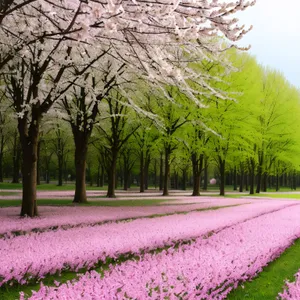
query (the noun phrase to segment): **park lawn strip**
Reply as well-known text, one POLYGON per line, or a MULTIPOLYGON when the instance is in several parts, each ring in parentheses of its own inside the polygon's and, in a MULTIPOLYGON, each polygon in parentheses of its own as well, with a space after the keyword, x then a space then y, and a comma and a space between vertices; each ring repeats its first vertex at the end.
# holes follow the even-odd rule
MULTIPOLYGON (((288 194, 280 193, 276 193, 260 194, 262 193, 250 195, 251 194, 231 194, 229 193, 224 196, 220 196, 218 197, 230 198, 243 198, 248 199, 246 198, 257 199, 263 199, 267 198, 282 199, 293 199, 295 200, 300 199, 300 193, 286 193, 288 194)), ((217 195, 212 195, 212 197, 217 197, 219 196, 217 195)))
POLYGON ((261 273, 255 278, 251 281, 241 284, 237 289, 232 291, 227 297, 228 300, 238 300, 242 299, 253 300, 274 300, 283 290, 287 278, 290 282, 295 280, 294 274, 299 271, 300 265, 300 241, 298 238, 294 244, 285 251, 282 255, 265 267, 261 273))
MULTIPOLYGON (((68 183, 61 186, 56 185, 58 184, 54 184, 48 183, 50 184, 43 184, 37 185, 37 190, 40 191, 64 191, 75 190, 75 183, 68 183)), ((20 190, 21 193, 22 189, 22 183, 0 183, 0 191, 1 189, 3 190, 7 189, 12 190, 20 190)), ((107 190, 107 186, 99 187, 95 186, 91 186, 87 184, 86 187, 87 190, 107 190)))
MULTIPOLYGON (((117 200, 102 200, 96 201, 98 200, 89 201, 86 203, 73 203, 73 199, 37 199, 38 206, 112 206, 116 207, 131 206, 153 206, 160 205, 163 203, 170 201, 175 201, 178 199, 149 199, 117 200)), ((4 207, 21 206, 21 200, 0 200, 0 207, 4 207)), ((173 205, 185 205, 188 203, 176 203, 172 204, 173 205)), ((195 203, 190 203, 193 204, 195 203)))
POLYGON ((11 192, 13 191, 0 191, 0 196, 17 196, 21 194, 21 191, 17 192, 19 191, 11 192))
POLYGON ((257 197, 261 197, 264 198, 262 197, 273 198, 282 198, 287 199, 285 198, 292 199, 300 199, 300 192, 299 194, 297 193, 291 193, 285 194, 281 193, 277 194, 273 193, 275 194, 270 193, 272 194, 258 194, 254 195, 257 197))

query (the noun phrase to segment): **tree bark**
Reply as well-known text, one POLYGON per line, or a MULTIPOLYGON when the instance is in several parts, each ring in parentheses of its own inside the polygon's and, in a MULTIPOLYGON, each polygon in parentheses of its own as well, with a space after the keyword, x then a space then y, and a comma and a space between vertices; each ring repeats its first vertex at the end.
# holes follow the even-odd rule
POLYGON ((237 170, 235 166, 233 174, 233 190, 236 191, 237 191, 237 170))
POLYGON ((88 145, 88 139, 84 132, 78 131, 77 131, 74 136, 75 146, 75 168, 76 176, 75 189, 75 193, 73 201, 73 203, 86 203, 87 201, 86 190, 86 164, 88 145))
POLYGON ((207 191, 208 185, 208 159, 209 158, 205 157, 204 162, 204 171, 203 186, 203 190, 206 191, 207 191))
POLYGON ((221 158, 219 158, 219 164, 220 180, 220 194, 221 196, 225 196, 225 160, 221 158))
POLYGON ((249 191, 249 183, 248 185, 249 181, 249 176, 247 173, 244 175, 245 183, 245 191, 249 191))
POLYGON ((146 154, 145 160, 144 173, 144 178, 145 190, 148 190, 149 186, 149 167, 150 163, 151 159, 150 161, 150 156, 149 149, 147 149, 146 154))
POLYGON ((239 192, 243 192, 244 182, 244 167, 242 163, 240 165, 240 181, 239 192))
POLYGON ((157 161, 155 158, 154 163, 154 186, 156 190, 157 187, 157 161))
POLYGON ((159 183, 159 190, 163 190, 163 153, 160 153, 160 168, 159 183))
POLYGON ((58 157, 58 186, 62 186, 63 184, 63 158, 60 154, 58 157))
POLYGON ((5 141, 4 136, 2 131, 1 141, 0 148, 0 182, 3 182, 3 165, 4 147, 5 141))
POLYGON ((250 194, 252 195, 254 194, 254 190, 255 176, 255 162, 253 158, 251 158, 249 164, 249 176, 250 194))
POLYGON ((263 173, 262 182, 262 189, 261 187, 262 192, 267 192, 267 186, 268 176, 267 172, 265 172, 263 173))
POLYGON ((259 155, 259 159, 257 171, 257 182, 256 193, 260 193, 261 189, 262 174, 263 162, 263 155, 264 155, 262 151, 259 155))
POLYGON ((26 216, 33 217, 38 216, 37 201, 36 193, 37 183, 37 166, 38 146, 39 128, 39 124, 40 118, 36 117, 33 111, 33 115, 32 119, 34 120, 31 124, 29 130, 27 128, 27 120, 19 119, 18 126, 19 131, 20 135, 23 159, 22 174, 22 185, 23 189, 22 198, 21 216, 26 216))
POLYGON ((178 190, 178 172, 175 172, 174 177, 174 189, 177 190, 178 190))
POLYGON ((186 190, 187 173, 187 169, 185 167, 182 171, 182 190, 186 190))
POLYGON ((145 150, 141 149, 140 156, 140 191, 141 193, 145 191, 145 182, 144 184, 145 175, 144 158, 144 151, 145 150))
POLYGON ((192 196, 200 196, 200 190, 201 174, 203 166, 203 162, 204 158, 203 154, 200 154, 200 156, 198 158, 196 153, 193 153, 192 156, 193 175, 193 191, 192 196))
POLYGON ((280 187, 279 186, 279 176, 278 171, 277 169, 276 176, 276 192, 279 191, 280 187))
POLYGON ((123 177, 124 175, 123 190, 128 190, 129 178, 129 163, 126 156, 123 156, 124 172, 123 177))
POLYGON ((116 177, 117 156, 117 152, 116 151, 112 151, 111 162, 110 167, 107 171, 108 177, 108 186, 107 197, 111 198, 115 198, 116 177))
POLYGON ((37 185, 40 185, 40 153, 41 145, 41 141, 38 141, 37 150, 37 185))
POLYGON ((102 187, 104 186, 104 174, 105 170, 103 164, 101 167, 100 179, 99 186, 102 187))
POLYGON ((165 148, 165 171, 163 183, 163 196, 168 196, 169 194, 169 188, 168 190, 169 182, 170 168, 170 164, 169 160, 170 158, 171 150, 169 145, 168 144, 165 148))
POLYGON ((13 174, 12 183, 19 183, 20 166, 21 152, 21 146, 18 134, 16 131, 14 135, 13 148, 13 174))

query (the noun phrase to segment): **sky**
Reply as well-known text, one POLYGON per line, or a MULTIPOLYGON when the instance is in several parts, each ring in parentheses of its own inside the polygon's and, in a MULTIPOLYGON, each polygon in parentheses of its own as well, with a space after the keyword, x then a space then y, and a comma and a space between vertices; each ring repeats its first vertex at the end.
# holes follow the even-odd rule
POLYGON ((255 6, 251 7, 244 11, 238 14, 239 24, 254 25, 253 29, 237 44, 243 46, 251 45, 249 52, 257 58, 258 62, 264 65, 273 68, 282 72, 288 81, 300 89, 300 0, 287 0, 283 1, 277 0, 257 0, 255 6))

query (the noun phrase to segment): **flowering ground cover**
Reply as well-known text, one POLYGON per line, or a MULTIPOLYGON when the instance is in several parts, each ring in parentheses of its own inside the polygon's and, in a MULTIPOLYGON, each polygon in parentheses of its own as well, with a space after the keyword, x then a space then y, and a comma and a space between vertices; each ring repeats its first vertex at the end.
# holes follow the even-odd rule
POLYGON ((286 282, 286 287, 283 292, 279 294, 278 298, 284 300, 299 300, 300 298, 300 269, 295 275, 295 281, 293 282, 286 282))
POLYGON ((61 230, 29 234, 6 239, 0 239, 0 269, 1 285, 10 281, 15 280, 23 284, 32 277, 42 277, 49 273, 53 273, 66 269, 76 270, 84 267, 91 268, 99 261, 103 261, 108 257, 117 257, 121 254, 128 253, 134 253, 138 254, 143 250, 153 249, 167 245, 171 245, 180 240, 189 240, 212 232, 216 232, 226 227, 290 206, 295 207, 300 207, 297 203, 276 201, 272 202, 260 202, 213 211, 193 212, 183 215, 173 215, 150 219, 139 219, 126 223, 110 223, 99 226, 87 226, 61 230))
POLYGON ((232 199, 228 198, 224 199, 208 197, 198 197, 198 203, 192 205, 186 204, 183 199, 182 205, 173 205, 130 207, 124 207, 121 209, 118 207, 71 207, 43 206, 39 207, 40 217, 33 219, 21 218, 18 216, 19 212, 19 207, 9 207, 0 209, 0 220, 1 218, 0 235, 9 234, 13 232, 27 232, 36 229, 43 230, 58 227, 71 227, 73 226, 93 224, 124 219, 146 217, 151 216, 193 211, 194 210, 209 208, 243 204, 250 203, 256 203, 257 200, 232 199))
POLYGON ((127 261, 120 265, 114 266, 106 272, 103 278, 97 273, 93 271, 85 274, 79 280, 72 283, 63 284, 57 288, 42 287, 39 292, 33 294, 30 299, 93 299, 97 297, 103 299, 162 299, 167 296, 167 299, 225 299, 227 294, 240 282, 247 280, 255 276, 264 266, 277 257, 300 236, 300 205, 296 205, 266 214, 226 228, 204 239, 202 237, 198 238, 191 245, 183 245, 177 249, 171 248, 156 254, 146 254, 136 261, 127 261))

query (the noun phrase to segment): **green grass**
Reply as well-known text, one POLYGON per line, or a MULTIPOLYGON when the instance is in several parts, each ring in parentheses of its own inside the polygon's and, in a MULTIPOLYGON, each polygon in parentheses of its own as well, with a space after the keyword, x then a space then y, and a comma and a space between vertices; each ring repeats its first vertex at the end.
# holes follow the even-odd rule
MULTIPOLYGON (((38 206, 108 206, 113 207, 136 206, 154 206, 163 204, 168 205, 172 204, 172 205, 185 205, 188 203, 174 203, 174 204, 167 202, 171 202, 177 199, 145 199, 123 200, 98 200, 100 201, 95 200, 82 204, 74 204, 71 199, 38 199, 38 206)), ((0 200, 0 207, 21 206, 21 200, 0 200)))
MULTIPOLYGON (((71 183, 65 184, 62 186, 58 186, 55 184, 46 184, 42 183, 44 184, 37 185, 37 190, 44 191, 62 191, 75 190, 75 183, 71 183)), ((12 183, 0 183, 0 189, 4 189, 2 190, 9 189, 17 189, 22 190, 22 184, 20 183, 16 184, 12 183)), ((93 186, 89 186, 87 183, 86 188, 88 190, 107 190, 107 186, 101 187, 93 186)))
MULTIPOLYGON (((254 195, 246 194, 225 194, 225 198, 239 198, 243 197, 244 198, 248 197, 249 198, 253 197, 266 198, 271 198, 278 199, 283 198, 296 199, 300 199, 300 193, 290 193, 286 194, 282 193, 260 194, 260 193, 258 194, 252 194, 254 195)), ((219 195, 214 196, 212 197, 218 197, 219 195)))
POLYGON ((20 192, 22 191, 18 192, 12 192, 0 191, 0 196, 16 196, 20 195, 20 192))
MULTIPOLYGON (((10 287, 11 286, 6 286, 0 287, 0 299, 3 300, 15 300, 20 298, 19 294, 22 290, 27 296, 31 295, 32 291, 33 290, 37 291, 40 287, 40 283, 37 283, 33 284, 33 283, 26 285, 21 285, 16 283, 14 286, 10 287)), ((76 274, 78 273, 72 272, 64 272, 61 276, 57 275, 48 276, 43 280, 43 284, 53 286, 55 280, 63 283, 69 280, 76 278, 76 274)))
POLYGON ((278 198, 285 198, 296 199, 300 199, 300 194, 294 194, 290 193, 292 194, 255 194, 255 196, 261 197, 278 198))
POLYGON ((272 262, 266 267, 264 269, 262 273, 251 282, 247 282, 243 284, 244 288, 240 287, 233 291, 228 295, 227 299, 232 300, 239 300, 243 299, 252 300, 275 300, 278 293, 283 291, 284 284, 286 279, 294 282, 294 275, 300 267, 300 240, 297 240, 294 245, 293 245, 288 249, 277 259, 272 262))

